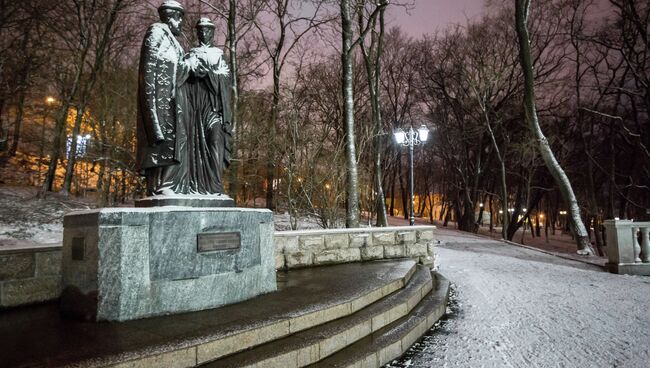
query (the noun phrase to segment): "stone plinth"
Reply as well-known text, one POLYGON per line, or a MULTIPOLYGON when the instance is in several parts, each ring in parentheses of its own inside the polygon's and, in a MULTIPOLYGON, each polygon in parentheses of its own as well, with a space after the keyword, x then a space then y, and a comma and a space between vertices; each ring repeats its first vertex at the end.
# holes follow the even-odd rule
POLYGON ((110 208, 69 213, 64 219, 62 313, 89 320, 123 321, 153 316, 208 309, 241 301, 276 290, 276 285, 272 213, 267 210, 236 208, 207 208, 156 207, 152 208, 110 208))
POLYGON ((200 207, 203 208, 210 207, 234 207, 235 204, 232 198, 224 194, 214 195, 188 195, 176 194, 174 195, 164 195, 152 196, 136 200, 135 203, 135 207, 142 208, 166 206, 200 207))

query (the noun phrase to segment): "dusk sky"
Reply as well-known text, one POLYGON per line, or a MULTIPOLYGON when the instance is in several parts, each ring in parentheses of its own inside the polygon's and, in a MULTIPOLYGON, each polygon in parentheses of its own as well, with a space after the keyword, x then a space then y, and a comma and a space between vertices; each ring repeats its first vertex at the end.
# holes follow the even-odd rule
POLYGON ((437 28, 441 30, 452 24, 464 24, 468 18, 475 18, 482 13, 484 5, 484 0, 415 0, 415 8, 408 13, 402 8, 398 9, 394 8, 388 12, 387 17, 390 26, 395 26, 399 25, 415 37, 419 37, 423 34, 433 34, 437 28))

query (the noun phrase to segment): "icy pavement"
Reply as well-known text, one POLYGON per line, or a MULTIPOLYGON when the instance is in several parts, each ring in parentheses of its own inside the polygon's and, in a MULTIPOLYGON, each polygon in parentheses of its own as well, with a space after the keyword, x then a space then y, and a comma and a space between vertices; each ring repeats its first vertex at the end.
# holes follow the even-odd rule
POLYGON ((621 276, 603 272, 597 267, 486 239, 445 230, 442 235, 448 243, 439 248, 441 263, 440 272, 455 283, 447 316, 400 360, 390 363, 389 367, 650 367, 650 277, 621 276))

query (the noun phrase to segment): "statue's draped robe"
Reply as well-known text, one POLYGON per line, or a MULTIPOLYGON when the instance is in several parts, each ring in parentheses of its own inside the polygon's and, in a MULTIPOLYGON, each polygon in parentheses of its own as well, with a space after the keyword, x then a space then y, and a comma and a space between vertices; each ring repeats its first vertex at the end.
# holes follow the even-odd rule
POLYGON ((229 166, 231 158, 232 135, 230 105, 230 85, 228 77, 229 71, 227 65, 223 59, 223 52, 215 47, 202 46, 190 50, 187 58, 191 63, 198 63, 201 59, 208 67, 207 75, 203 77, 190 76, 181 88, 187 97, 188 107, 185 112, 188 132, 187 149, 190 164, 187 172, 188 178, 189 192, 199 194, 214 194, 223 193, 223 186, 222 175, 224 168, 229 166))
POLYGON ((147 30, 141 50, 138 93, 138 152, 137 159, 138 167, 146 177, 148 194, 160 194, 161 190, 168 189, 176 193, 181 193, 187 190, 187 168, 189 164, 186 146, 188 133, 183 109, 187 102, 184 89, 179 88, 189 76, 189 66, 183 61, 184 51, 166 24, 162 23, 155 23, 147 30))

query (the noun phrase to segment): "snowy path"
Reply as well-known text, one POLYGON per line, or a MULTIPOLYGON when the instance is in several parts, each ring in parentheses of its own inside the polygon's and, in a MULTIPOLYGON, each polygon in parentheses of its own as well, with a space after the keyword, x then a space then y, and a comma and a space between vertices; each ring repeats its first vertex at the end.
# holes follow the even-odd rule
POLYGON ((534 251, 444 229, 442 236, 447 244, 439 248, 441 263, 440 271, 455 284, 455 300, 450 307, 452 314, 412 350, 412 354, 389 366, 396 367, 650 367, 650 277, 634 277, 609 274, 593 266, 559 258, 534 251))

